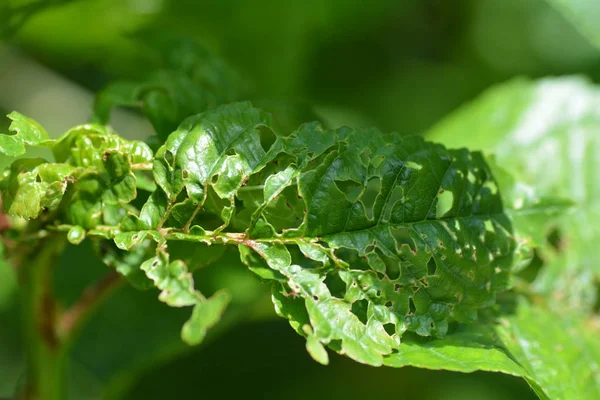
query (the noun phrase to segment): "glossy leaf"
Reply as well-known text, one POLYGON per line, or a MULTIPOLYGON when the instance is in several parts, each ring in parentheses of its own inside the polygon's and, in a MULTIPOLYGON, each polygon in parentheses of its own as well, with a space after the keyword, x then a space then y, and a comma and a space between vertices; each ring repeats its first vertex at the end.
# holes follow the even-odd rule
MULTIPOLYGON (((73 129, 52 145, 56 160, 74 168, 73 183, 54 229, 65 232, 74 244, 86 237, 98 241, 102 258, 140 288, 151 283, 160 290, 159 299, 172 307, 195 306, 191 317, 182 330, 183 340, 197 344, 220 318, 230 297, 221 291, 208 299, 195 288, 189 265, 169 254, 174 242, 238 246, 243 263, 264 279, 275 281, 274 301, 277 309, 307 341, 307 349, 321 364, 328 361, 325 345, 366 365, 382 365, 385 357, 397 350, 406 331, 425 337, 444 337, 451 322, 475 322, 479 310, 494 305, 496 294, 510 286, 509 274, 518 250, 495 180, 482 155, 463 150, 450 150, 419 138, 385 134, 373 129, 349 129, 325 130, 317 123, 306 124, 290 134, 276 131, 268 114, 248 103, 234 103, 187 118, 155 153, 151 170, 157 187, 139 211, 129 203, 137 196, 134 167, 148 168, 151 152, 145 145, 124 140, 102 126, 84 125, 73 129), (105 244, 111 238, 118 249, 105 244)), ((195 263, 213 259, 213 252, 205 252, 195 263)))
POLYGON ((523 303, 515 316, 503 318, 497 329, 500 338, 510 353, 528 372, 529 379, 538 382, 549 399, 557 400, 578 399, 592 399, 600 397, 600 341, 597 334, 598 327, 593 325, 593 321, 586 321, 570 316, 562 316, 538 306, 529 306, 523 303))
POLYGON ((5 134, 0 134, 0 152, 12 157, 16 157, 25 154, 25 145, 33 145, 31 146, 43 145, 51 140, 45 130, 35 121, 16 112, 13 112, 7 116, 12 121, 9 130, 15 133, 11 135, 5 134))
POLYGON ((3 178, 0 184, 2 188, 4 209, 7 214, 21 217, 27 219, 36 218, 43 209, 55 209, 59 204, 67 188, 68 182, 73 179, 75 168, 68 164, 48 163, 42 159, 22 159, 14 162, 9 169, 3 174, 3 178))
MULTIPOLYGON (((600 235, 595 227, 600 221, 600 182, 597 178, 597 172, 600 168, 600 137, 597 133, 600 126, 600 92, 597 87, 580 78, 557 78, 538 81, 516 80, 489 90, 472 104, 463 108, 432 129, 429 137, 452 146, 457 144, 458 132, 479 132, 473 136, 472 148, 494 152, 497 163, 512 174, 519 185, 532 188, 537 198, 546 198, 545 204, 552 209, 566 198, 574 203, 572 211, 551 222, 541 219, 527 230, 546 237, 555 231, 558 237, 553 246, 549 243, 541 248, 549 265, 557 258, 557 249, 560 254, 558 263, 542 271, 543 291, 559 299, 569 299, 573 312, 588 312, 595 301, 583 301, 578 295, 595 292, 591 276, 600 277, 600 260, 596 248, 600 235), (570 287, 585 288, 571 291, 570 287), (547 273, 551 273, 554 278, 550 279, 547 273)), ((514 201, 505 198, 505 204, 516 212, 529 213, 539 207, 540 202, 532 208, 525 208, 525 199, 514 201)), ((522 224, 515 223, 516 233, 527 236, 522 224)))
MULTIPOLYGON (((245 102, 216 109, 187 119, 156 153, 154 175, 159 188, 137 216, 131 214, 121 228, 132 232, 116 235, 117 244, 123 248, 152 236, 158 243, 161 230, 169 232, 166 239, 238 244, 244 261, 264 278, 283 282, 282 290, 301 299, 310 324, 295 322, 297 315, 287 314, 300 333, 309 335, 311 353, 324 363, 325 359, 319 346, 341 341, 338 350, 359 361, 381 366, 383 355, 391 353, 406 330, 425 336, 445 336, 450 321, 474 321, 478 309, 494 303, 495 293, 506 288, 515 247, 495 183, 482 157, 464 150, 450 151, 416 137, 403 138, 374 131, 357 131, 346 128, 325 132, 317 124, 306 125, 287 137, 271 130, 269 116, 245 102), (198 225, 216 216, 215 231, 204 230, 198 225), (337 280, 337 290, 325 280, 337 280)), ((168 266, 181 272, 180 266, 158 261, 155 266, 168 266)), ((163 301, 176 302, 182 299, 171 299, 163 293, 163 301)), ((191 302, 186 288, 183 292, 187 305, 191 302)))
POLYGON ((15 156, 23 155, 26 145, 47 147, 52 150, 56 163, 50 163, 43 159, 24 159, 15 161, 10 168, 4 172, 2 181, 4 208, 7 213, 28 219, 35 218, 45 209, 54 210, 60 205, 66 191, 69 187, 69 201, 63 208, 68 217, 62 221, 88 229, 102 222, 102 214, 108 206, 127 203, 133 200, 137 194, 136 186, 138 182, 133 169, 148 169, 153 155, 148 146, 141 142, 125 140, 108 129, 98 125, 81 125, 70 130, 57 140, 51 140, 37 122, 13 112, 9 117, 14 120, 10 128, 18 133, 12 136, 4 135, 0 136, 4 141, 0 141, 0 151, 15 156))

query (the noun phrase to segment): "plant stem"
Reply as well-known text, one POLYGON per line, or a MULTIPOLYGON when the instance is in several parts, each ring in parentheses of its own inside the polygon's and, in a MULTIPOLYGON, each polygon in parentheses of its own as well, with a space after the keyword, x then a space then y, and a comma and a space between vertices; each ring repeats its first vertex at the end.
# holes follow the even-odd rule
POLYGON ((78 301, 61 315, 57 320, 56 330, 59 337, 63 342, 63 346, 67 347, 74 339, 77 332, 93 310, 114 290, 123 282, 120 274, 113 270, 96 282, 85 289, 78 301))
POLYGON ((22 395, 22 399, 33 400, 57 400, 66 398, 65 383, 66 354, 57 335, 55 327, 56 305, 51 290, 52 267, 56 264, 57 258, 65 247, 66 241, 64 237, 52 235, 40 241, 39 246, 33 250, 31 257, 25 260, 21 273, 24 313, 24 328, 27 350, 27 383, 25 391, 22 395))

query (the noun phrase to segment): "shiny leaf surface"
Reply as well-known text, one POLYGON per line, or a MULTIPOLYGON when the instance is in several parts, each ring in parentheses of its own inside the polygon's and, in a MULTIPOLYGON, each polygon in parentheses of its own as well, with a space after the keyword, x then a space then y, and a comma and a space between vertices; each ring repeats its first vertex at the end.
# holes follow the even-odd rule
POLYGON ((595 289, 592 276, 600 277, 600 261, 596 247, 600 237, 595 227, 600 221, 600 182, 597 178, 597 172, 600 168, 600 116, 597 111, 600 106, 600 92, 597 87, 580 78, 558 78, 536 81, 516 80, 489 90, 471 105, 466 106, 432 129, 430 137, 451 146, 456 145, 457 132, 478 131, 472 143, 473 149, 494 151, 497 164, 507 170, 522 187, 532 196, 547 199, 532 205, 526 197, 505 200, 508 214, 537 214, 542 203, 547 210, 555 209, 558 203, 574 202, 570 212, 561 212, 555 220, 544 218, 520 224, 515 220, 516 235, 528 236, 537 231, 535 240, 555 234, 554 243, 547 242, 540 248, 550 268, 543 270, 538 285, 541 291, 550 295, 561 303, 570 303, 573 311, 588 312, 594 303, 595 289))

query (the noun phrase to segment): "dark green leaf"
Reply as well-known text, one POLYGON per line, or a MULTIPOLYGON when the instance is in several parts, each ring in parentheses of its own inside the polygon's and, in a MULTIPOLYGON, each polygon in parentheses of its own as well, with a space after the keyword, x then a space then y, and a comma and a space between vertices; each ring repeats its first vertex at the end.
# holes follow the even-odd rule
MULTIPOLYGON (((523 196, 512 199, 505 197, 509 216, 513 214, 517 236, 535 236, 534 241, 539 242, 541 234, 546 237, 555 232, 554 244, 547 240, 540 250, 550 267, 542 270, 539 283, 544 293, 552 293, 551 298, 558 299, 559 308, 570 302, 572 311, 586 313, 593 307, 596 289, 591 277, 600 278, 600 259, 596 247, 600 239, 599 230, 595 228, 600 222, 600 181, 597 177, 600 149, 600 119, 597 111, 600 104, 599 89, 582 78, 570 77, 536 81, 516 80, 489 90, 472 104, 466 106, 432 129, 429 137, 455 147, 461 137, 458 132, 477 132, 471 143, 473 148, 494 152, 497 164, 508 171, 521 188, 531 188, 532 192, 529 196, 539 199, 533 202, 523 196), (565 205, 565 198, 574 203, 571 213, 560 212, 555 219, 543 218, 539 213, 541 206, 551 213, 543 212, 549 217, 565 205), (541 218, 521 220, 531 225, 519 222, 521 214, 538 214, 541 218)), ((515 192, 502 190, 505 195, 511 196, 515 192)))
MULTIPOLYGON (((370 130, 323 131, 317 124, 306 125, 287 137, 271 130, 269 116, 245 102, 215 109, 186 120, 156 153, 154 175, 159 188, 137 217, 130 218, 135 233, 118 235, 116 240, 131 246, 133 237, 166 230, 168 239, 239 244, 245 262, 264 278, 284 279, 286 292, 302 298, 311 326, 294 321, 294 314, 288 314, 298 331, 309 336, 311 352, 322 362, 326 361, 318 344, 341 342, 340 351, 359 361, 379 366, 398 344, 405 330, 425 336, 445 336, 450 321, 474 321, 478 309, 494 304, 495 293, 506 288, 516 246, 493 177, 481 155, 464 150, 450 151, 416 137, 403 138, 370 130), (202 230, 196 225, 213 214, 222 219, 214 231, 202 230), (330 279, 342 282, 335 292, 330 279), (266 272, 264 263, 277 274, 266 272), (259 258, 245 251, 249 247, 259 258)), ((159 271, 180 270, 181 265, 154 260, 144 268, 148 272, 152 263, 159 271)), ((190 305, 189 286, 169 292, 184 296, 190 305)), ((176 302, 167 295, 163 293, 163 301, 176 302)), ((164 276, 176 275, 165 271, 164 276)))

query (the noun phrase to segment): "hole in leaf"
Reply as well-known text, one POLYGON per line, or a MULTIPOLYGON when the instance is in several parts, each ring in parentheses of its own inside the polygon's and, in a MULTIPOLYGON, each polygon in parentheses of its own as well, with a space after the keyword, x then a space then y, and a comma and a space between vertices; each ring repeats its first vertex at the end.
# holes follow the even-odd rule
POLYGON ((564 248, 565 243, 564 242, 562 235, 559 229, 555 228, 550 231, 550 232, 547 237, 547 242, 557 251, 562 251, 564 248))
POLYGON ((258 129, 260 139, 260 143, 265 152, 267 152, 272 146, 275 142, 277 138, 277 137, 274 132, 270 129, 264 126, 259 126, 258 129))
POLYGON ((358 319, 364 324, 366 324, 368 319, 367 316, 368 306, 368 302, 366 299, 362 299, 354 302, 351 309, 352 313, 357 316, 358 319))
POLYGON ((312 296, 313 300, 318 301, 319 301, 319 297, 316 295, 314 295, 312 296))
POLYGON ((166 150, 165 153, 164 158, 167 163, 171 166, 174 167, 175 163, 175 158, 173 154, 170 150, 166 150))
POLYGON ((176 203, 180 203, 185 201, 188 197, 187 190, 181 190, 183 191, 179 192, 176 198, 176 203))
POLYGON ((327 274, 324 282, 328 288, 332 296, 341 299, 345 298, 346 288, 346 284, 341 278, 338 273, 334 272, 330 272, 332 273, 327 274))
POLYGON ((351 269, 356 270, 361 270, 365 271, 372 270, 368 263, 365 257, 361 257, 356 250, 343 248, 339 248, 334 250, 335 255, 339 258, 345 261, 349 264, 351 269))
POLYGON ((416 310, 416 306, 415 305, 412 297, 410 297, 409 300, 409 314, 415 314, 416 310))
POLYGON ((278 232, 285 229, 291 229, 299 227, 303 221, 305 210, 305 204, 303 200, 297 198, 297 185, 292 185, 285 188, 279 196, 273 201, 269 205, 264 211, 263 214, 265 217, 278 232))
POLYGON ((409 231, 408 227, 390 227, 390 232, 396 243, 396 248, 398 252, 402 252, 402 246, 408 246, 412 253, 416 253, 417 251, 416 245, 414 241, 411 237, 409 231))
POLYGON ((392 218, 392 212, 396 203, 400 202, 404 202, 404 187, 399 185, 393 188, 391 193, 388 198, 386 204, 383 205, 384 209, 382 210, 383 214, 383 220, 388 221, 392 218))
POLYGON ((383 327, 388 335, 392 337, 395 333, 396 329, 395 330, 395 325, 391 323, 386 323, 388 324, 384 324, 383 327))
POLYGON ((306 269, 315 269, 321 267, 323 264, 320 262, 312 259, 308 257, 302 253, 298 246, 292 245, 288 247, 292 260, 292 264, 296 265, 300 265, 302 267, 306 269))
POLYGON ((220 175, 216 174, 211 177, 211 184, 214 185, 217 183, 219 176, 220 175))
POLYGON ((347 200, 351 203, 355 203, 360 196, 363 189, 363 187, 361 184, 351 180, 344 181, 334 181, 338 189, 345 195, 347 200))
POLYGON ((41 183, 42 181, 41 177, 38 175, 37 174, 35 180, 37 183, 41 183))
POLYGON ((189 175, 188 170, 184 170, 186 169, 182 170, 182 177, 183 179, 187 179, 189 175))
POLYGON ((384 305, 387 307, 392 307, 393 305, 393 303, 391 301, 387 301, 384 305))
POLYGON ((428 275, 435 275, 435 274, 437 270, 437 265, 433 257, 431 257, 427 265, 428 273, 428 275))
POLYGON ((367 214, 368 219, 374 219, 374 211, 376 200, 379 195, 381 191, 381 179, 378 177, 373 177, 368 180, 364 193, 361 198, 361 201, 365 207, 367 214))
POLYGON ((384 261, 386 268, 386 273, 387 277, 391 280, 394 280, 399 278, 401 274, 400 264, 399 260, 380 254, 380 258, 384 261))
POLYGON ((443 217, 452 210, 454 201, 454 196, 452 191, 444 191, 443 188, 437 196, 436 217, 438 219, 443 217))
POLYGON ((334 339, 329 342, 328 347, 337 352, 340 352, 342 348, 342 340, 340 339, 334 339))

